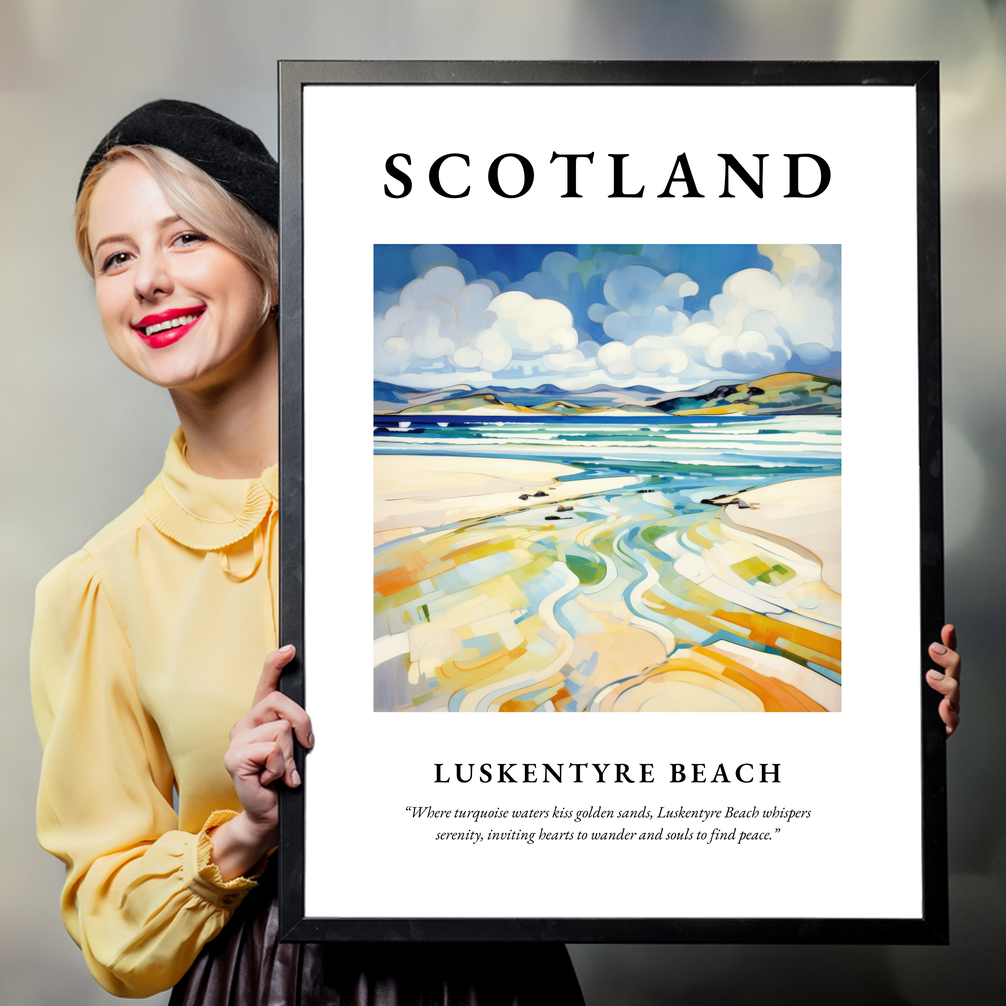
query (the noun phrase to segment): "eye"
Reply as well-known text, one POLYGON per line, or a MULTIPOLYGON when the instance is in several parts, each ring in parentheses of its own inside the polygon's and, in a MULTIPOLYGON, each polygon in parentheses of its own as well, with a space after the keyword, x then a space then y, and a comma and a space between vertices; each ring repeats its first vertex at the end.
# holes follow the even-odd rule
POLYGON ((189 248, 204 243, 208 240, 207 236, 197 231, 186 231, 174 237, 172 244, 176 247, 189 248))
POLYGON ((130 261, 131 255, 127 252, 121 251, 112 254, 104 260, 100 271, 104 273, 114 272, 130 261))

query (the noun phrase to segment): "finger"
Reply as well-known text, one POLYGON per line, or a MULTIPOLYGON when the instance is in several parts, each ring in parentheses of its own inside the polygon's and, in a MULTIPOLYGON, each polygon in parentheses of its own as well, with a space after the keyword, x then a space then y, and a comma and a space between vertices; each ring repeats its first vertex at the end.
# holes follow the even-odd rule
POLYGON ((958 650, 957 636, 955 626, 952 624, 943 625, 941 632, 941 640, 950 650, 958 650))
POLYGON ((951 705, 948 699, 944 699, 940 704, 939 709, 939 714, 945 725, 946 735, 948 738, 953 733, 959 724, 960 718, 959 711, 951 705))
POLYGON ((286 763, 281 746, 277 743, 273 743, 259 775, 259 780, 262 786, 267 786, 283 777, 285 771, 286 763))
POLYGON ((945 726, 946 736, 949 737, 956 729, 960 722, 959 699, 959 682, 955 679, 936 670, 930 670, 927 674, 927 683, 936 691, 945 696, 939 704, 938 711, 941 719, 945 726))
POLYGON ((304 709, 292 699, 279 691, 272 691, 256 704, 239 725, 248 728, 278 719, 286 720, 292 725, 301 744, 306 747, 313 747, 314 739, 311 719, 304 709))
POLYGON ((246 780, 257 780, 261 786, 265 786, 279 778, 284 774, 285 763, 280 745, 274 740, 264 740, 237 746, 227 750, 224 759, 225 767, 232 776, 246 780))
POLYGON ((959 675, 961 661, 960 656, 957 652, 940 643, 932 643, 929 648, 929 654, 932 660, 938 664, 948 675, 956 679, 959 675))
POLYGON ((270 653, 265 660, 259 682, 252 703, 252 708, 256 705, 267 695, 277 689, 280 676, 284 667, 294 658, 296 652, 294 645, 288 645, 270 653))
POLYGON ((300 785, 300 777, 295 763, 291 725, 284 719, 277 719, 259 725, 242 733, 236 740, 235 746, 239 748, 272 742, 279 747, 283 762, 283 766, 281 774, 286 785, 295 788, 300 785))
POLYGON ((960 687, 959 682, 952 677, 932 669, 926 675, 929 686, 946 698, 954 711, 959 711, 958 699, 960 687))
POLYGON ((272 692, 231 728, 229 737, 231 742, 262 725, 279 721, 287 722, 292 726, 301 745, 306 748, 312 748, 315 743, 311 718, 302 707, 281 692, 272 692))

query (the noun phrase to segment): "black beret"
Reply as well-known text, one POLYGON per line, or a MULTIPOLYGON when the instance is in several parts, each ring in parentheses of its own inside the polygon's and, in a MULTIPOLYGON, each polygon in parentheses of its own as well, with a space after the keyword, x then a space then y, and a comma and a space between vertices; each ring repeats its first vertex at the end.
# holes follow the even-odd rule
POLYGON ((174 99, 161 99, 144 105, 127 115, 109 131, 89 158, 80 179, 78 196, 89 173, 113 146, 149 145, 169 149, 199 167, 252 211, 276 228, 279 217, 279 166, 255 133, 228 118, 198 104, 174 99))

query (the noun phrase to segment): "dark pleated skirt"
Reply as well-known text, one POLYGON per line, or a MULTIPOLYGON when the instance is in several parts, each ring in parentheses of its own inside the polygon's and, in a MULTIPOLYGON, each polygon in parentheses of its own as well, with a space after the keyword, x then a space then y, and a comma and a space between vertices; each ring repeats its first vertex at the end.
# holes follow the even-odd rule
POLYGON ((269 870, 260 887, 250 893, 219 936, 205 946, 188 973, 172 992, 169 1006, 583 1006, 583 998, 564 944, 518 943, 278 943, 278 913, 273 869, 269 870))

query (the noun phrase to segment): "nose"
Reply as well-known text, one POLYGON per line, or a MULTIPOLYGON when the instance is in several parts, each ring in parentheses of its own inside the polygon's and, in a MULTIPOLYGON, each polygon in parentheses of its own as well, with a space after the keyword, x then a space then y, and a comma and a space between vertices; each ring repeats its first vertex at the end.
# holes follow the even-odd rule
POLYGON ((167 258, 159 249, 151 249, 145 254, 140 255, 133 273, 135 295, 138 301, 154 302, 173 293, 173 284, 167 258))

